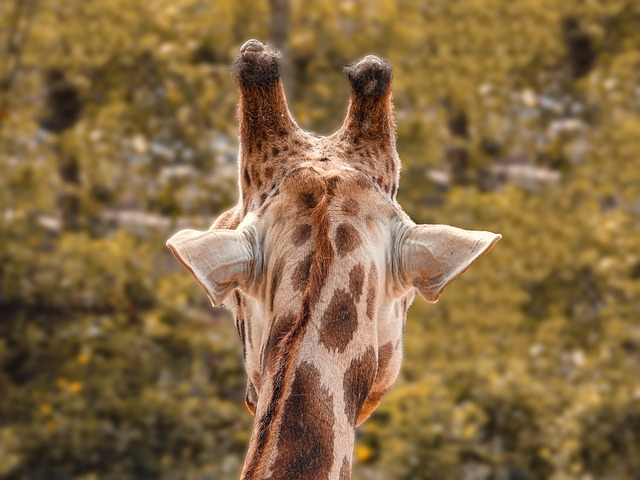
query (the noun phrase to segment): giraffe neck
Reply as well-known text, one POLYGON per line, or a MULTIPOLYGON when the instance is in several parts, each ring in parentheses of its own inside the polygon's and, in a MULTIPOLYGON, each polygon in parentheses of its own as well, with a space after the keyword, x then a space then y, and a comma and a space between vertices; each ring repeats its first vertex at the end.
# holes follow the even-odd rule
MULTIPOLYGON (((319 300, 312 303, 313 280, 307 287, 297 318, 284 316, 275 320, 269 333, 263 361, 262 382, 256 410, 256 418, 241 480, 266 480, 289 479, 318 480, 347 480, 351 478, 351 464, 356 426, 362 407, 375 379, 378 367, 376 350, 366 330, 359 330, 354 326, 366 323, 366 302, 361 302, 358 309, 354 303, 354 294, 332 286, 334 270, 330 268, 324 287, 317 293, 319 300)), ((314 278, 314 270, 313 266, 309 277, 314 278)), ((363 277, 353 283, 362 284, 363 277)), ((317 258, 326 258, 320 254, 317 258)))
MULTIPOLYGON (((341 298, 340 290, 333 288, 339 269, 334 269, 336 251, 330 236, 329 199, 327 182, 320 176, 310 171, 302 174, 297 183, 310 219, 315 227, 313 254, 306 285, 296 316, 274 318, 263 360, 262 383, 257 406, 256 419, 242 476, 242 480, 257 480, 298 478, 308 480, 347 479, 351 478, 351 463, 357 415, 375 374, 376 366, 375 352, 370 351, 364 366, 359 360, 354 363, 365 368, 353 369, 353 359, 336 349, 331 331, 321 336, 326 324, 337 320, 334 310, 345 311, 334 306, 336 295, 341 298), (318 356, 318 345, 326 345, 326 352, 318 356), (319 307, 328 303, 329 307, 319 307)), ((276 288, 280 281, 274 281, 271 287, 271 298, 277 298, 275 311, 279 311, 276 288)), ((355 309, 345 309, 356 315, 355 309)))
POLYGON ((328 386, 322 377, 322 370, 333 367, 300 360, 286 375, 284 389, 288 391, 277 401, 273 401, 274 380, 261 388, 272 392, 259 399, 255 423, 241 480, 303 479, 308 480, 346 480, 351 478, 351 463, 355 433, 355 425, 344 413, 344 390, 340 381, 328 386))

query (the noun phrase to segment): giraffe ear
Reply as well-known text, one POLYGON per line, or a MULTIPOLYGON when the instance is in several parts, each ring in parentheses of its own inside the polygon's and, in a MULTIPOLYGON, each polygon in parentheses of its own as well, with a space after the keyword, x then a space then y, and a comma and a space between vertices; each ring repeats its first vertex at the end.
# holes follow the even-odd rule
POLYGON ((469 231, 445 225, 418 225, 410 228, 402 241, 400 264, 400 276, 406 287, 414 287, 427 302, 435 303, 446 288, 463 273, 482 255, 488 252, 503 236, 485 231, 469 231))
POLYGON ((247 287, 253 277, 257 255, 252 236, 246 231, 220 229, 207 231, 185 230, 180 231, 174 235, 167 241, 167 245, 176 257, 192 274, 205 290, 214 306, 218 306, 235 287, 247 287))

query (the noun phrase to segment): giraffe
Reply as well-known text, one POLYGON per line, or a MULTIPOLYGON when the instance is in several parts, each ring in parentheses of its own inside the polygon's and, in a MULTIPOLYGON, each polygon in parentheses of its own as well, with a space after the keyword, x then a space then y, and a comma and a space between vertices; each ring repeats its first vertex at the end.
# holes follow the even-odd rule
POLYGON ((429 302, 435 302, 447 286, 502 237, 495 233, 464 230, 444 225, 415 225, 396 201, 400 164, 396 150, 390 62, 370 55, 344 68, 352 88, 345 122, 335 134, 324 137, 302 131, 289 112, 279 71, 279 52, 269 45, 251 39, 243 45, 231 68, 239 89, 239 203, 219 217, 208 231, 182 230, 168 240, 167 246, 202 286, 214 306, 223 305, 232 312, 241 342, 247 375, 246 408, 256 417, 241 475, 241 480, 323 479, 350 479, 355 430, 376 408, 400 371, 406 311, 417 293, 429 302))

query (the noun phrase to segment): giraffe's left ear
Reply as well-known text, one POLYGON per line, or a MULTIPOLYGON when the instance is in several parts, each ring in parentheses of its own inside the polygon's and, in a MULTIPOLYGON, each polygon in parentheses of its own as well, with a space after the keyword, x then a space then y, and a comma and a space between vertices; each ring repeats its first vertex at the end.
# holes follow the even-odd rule
POLYGON ((405 287, 414 287, 427 302, 435 303, 444 290, 482 255, 486 253, 503 237, 499 234, 483 231, 469 231, 445 225, 419 225, 410 227, 403 239, 400 251, 400 277, 405 287))
POLYGON ((214 306, 218 306, 233 289, 247 287, 253 278, 257 257, 253 237, 247 230, 242 231, 219 229, 207 231, 183 230, 175 234, 167 241, 167 245, 176 257, 192 274, 203 287, 214 306))

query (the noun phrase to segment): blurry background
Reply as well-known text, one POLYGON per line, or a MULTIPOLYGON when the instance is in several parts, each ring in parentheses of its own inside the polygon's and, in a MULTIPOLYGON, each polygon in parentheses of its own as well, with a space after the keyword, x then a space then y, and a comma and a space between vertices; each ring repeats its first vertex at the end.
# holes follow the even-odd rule
POLYGON ((505 238, 449 290, 435 306, 418 299, 410 310, 402 375, 371 420, 359 429, 354 463, 356 479, 580 480, 640 479, 640 3, 636 0, 364 0, 342 1, 280 0, 5 0, 0 3, 0 476, 6 480, 190 479, 237 479, 253 421, 242 402, 245 382, 240 346, 229 314, 211 308, 204 293, 164 247, 165 238, 180 227, 204 228, 236 199, 237 95, 228 68, 243 41, 253 37, 274 42, 284 53, 287 88, 293 112, 303 128, 326 134, 338 129, 347 108, 348 86, 341 67, 371 52, 392 60, 399 149, 403 164, 399 201, 415 221, 501 232, 505 238))

